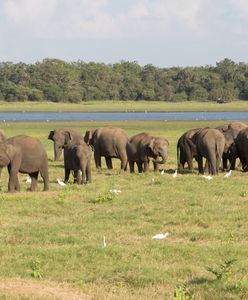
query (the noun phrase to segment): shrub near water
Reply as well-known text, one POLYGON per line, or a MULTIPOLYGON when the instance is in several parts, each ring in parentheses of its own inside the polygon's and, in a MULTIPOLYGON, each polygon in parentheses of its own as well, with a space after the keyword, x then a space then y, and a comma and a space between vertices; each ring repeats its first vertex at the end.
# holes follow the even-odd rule
MULTIPOLYGON (((19 277, 28 279, 34 277, 42 281, 66 282, 82 289, 96 299, 173 299, 174 295, 193 295, 195 299, 244 299, 248 298, 247 261, 247 227, 248 219, 247 174, 235 170, 229 178, 224 179, 222 173, 211 181, 206 180, 197 174, 196 170, 191 174, 186 171, 175 179, 171 176, 176 166, 175 144, 178 138, 186 129, 202 126, 215 126, 221 123, 199 122, 112 122, 112 126, 119 126, 127 130, 130 135, 143 131, 148 131, 155 135, 167 137, 170 142, 168 163, 164 166, 166 171, 164 175, 151 173, 143 174, 133 174, 120 172, 120 161, 114 159, 114 170, 107 170, 105 166, 101 172, 96 171, 92 160, 92 184, 81 186, 70 184, 63 188, 57 184, 56 179, 64 176, 63 161, 55 162, 49 160, 50 182, 50 192, 40 192, 44 188, 40 179, 38 186, 39 192, 33 193, 26 192, 26 175, 19 174, 21 193, 7 194, 7 172, 5 168, 1 178, 0 211, 1 237, 0 252, 0 277, 5 278, 19 277), (159 241, 152 240, 153 234, 169 232, 169 237, 159 241), (111 188, 123 191, 116 195, 110 193, 111 188), (217 279, 213 272, 223 273, 222 279, 217 279), (223 264, 232 260, 236 260, 226 268, 223 264), (105 235, 107 247, 103 248, 102 242, 105 235)), ((50 159, 53 157, 53 145, 47 138, 47 133, 61 123, 41 124, 14 123, 5 127, 8 135, 23 132, 39 137, 45 145, 50 159)), ((108 124, 104 122, 71 122, 72 126, 84 132, 86 128, 95 128, 108 124)))

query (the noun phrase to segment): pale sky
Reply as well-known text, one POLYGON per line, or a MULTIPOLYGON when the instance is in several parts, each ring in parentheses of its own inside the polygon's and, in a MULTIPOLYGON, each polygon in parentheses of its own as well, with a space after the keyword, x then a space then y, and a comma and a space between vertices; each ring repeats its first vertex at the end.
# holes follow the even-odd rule
POLYGON ((57 58, 69 61, 81 60, 108 63, 116 63, 122 60, 131 61, 137 61, 140 65, 152 64, 159 67, 186 66, 197 66, 214 65, 219 61, 227 57, 237 62, 248 62, 248 0, 0 0, 0 61, 7 61, 33 63, 46 58, 57 58))

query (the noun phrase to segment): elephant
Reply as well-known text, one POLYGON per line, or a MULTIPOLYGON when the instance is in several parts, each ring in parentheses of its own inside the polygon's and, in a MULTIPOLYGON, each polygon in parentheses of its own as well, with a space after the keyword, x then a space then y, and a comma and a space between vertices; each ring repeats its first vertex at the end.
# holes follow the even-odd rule
POLYGON ((54 161, 58 161, 62 153, 62 150, 67 141, 71 140, 72 139, 76 141, 82 139, 82 135, 76 130, 72 128, 59 128, 49 132, 48 139, 54 141, 54 161))
POLYGON ((9 175, 8 190, 10 192, 19 191, 20 187, 18 177, 18 172, 23 173, 29 174, 31 178, 31 186, 30 190, 35 191, 37 187, 37 180, 39 172, 43 179, 44 185, 44 191, 48 191, 49 189, 48 163, 47 154, 43 146, 39 140, 33 137, 28 136, 24 135, 20 135, 9 138, 5 141, 0 143, 0 167, 4 167, 7 166, 9 175))
POLYGON ((65 177, 64 182, 67 183, 69 179, 70 171, 73 170, 74 174, 74 183, 81 184, 88 183, 86 182, 91 182, 91 164, 90 166, 91 158, 91 150, 90 146, 86 144, 83 140, 82 140, 76 143, 72 142, 74 141, 69 141, 64 147, 64 161, 65 177), (82 176, 81 178, 80 171, 82 172, 82 176))
MULTIPOLYGON (((6 141, 7 137, 4 131, 0 129, 0 142, 2 142, 6 141)), ((2 168, 0 168, 0 175, 1 177, 2 169, 2 168)))
POLYGON ((4 131, 0 129, 0 142, 4 141, 8 138, 7 137, 4 131))
POLYGON ((216 127, 216 129, 220 130, 223 134, 225 138, 225 146, 222 159, 223 166, 223 170, 228 169, 228 165, 227 163, 229 160, 230 164, 230 170, 234 170, 235 168, 236 161, 237 155, 237 149, 235 143, 235 138, 236 140, 238 134, 242 129, 247 127, 247 125, 243 123, 239 122, 233 122, 229 124, 216 127))
POLYGON ((240 159, 242 166, 243 171, 246 172, 248 171, 248 127, 244 128, 238 133, 238 134, 235 140, 235 144, 237 149, 237 155, 240 159))
POLYGON ((189 170, 193 171, 193 158, 196 158, 196 146, 192 141, 193 136, 203 128, 195 128, 197 129, 192 129, 187 131, 178 139, 177 146, 177 159, 178 169, 180 170, 184 169, 184 166, 186 162, 187 162, 189 170))
POLYGON ((112 158, 119 158, 121 161, 121 169, 126 171, 127 167, 127 159, 126 146, 128 142, 128 137, 127 133, 123 129, 115 127, 104 127, 93 130, 87 130, 85 134, 84 140, 87 144, 92 146, 94 151, 94 158, 97 169, 101 169, 101 157, 104 156, 108 170, 113 168, 112 163, 112 158))
POLYGON ((158 137, 153 137, 148 133, 144 132, 136 135, 130 138, 127 147, 127 152, 130 171, 132 174, 134 171, 134 164, 136 163, 138 167, 138 173, 144 172, 142 171, 147 172, 148 170, 149 157, 153 158, 154 171, 158 171, 159 165, 165 163, 168 157, 168 149, 169 143, 167 139, 158 137))
POLYGON ((206 164, 208 171, 211 175, 217 175, 219 171, 219 167, 222 157, 225 145, 225 138, 223 134, 218 129, 212 128, 204 128, 198 132, 193 136, 192 141, 196 146, 197 156, 198 168, 200 174, 204 174, 203 163, 203 157, 207 158, 206 159, 206 164))

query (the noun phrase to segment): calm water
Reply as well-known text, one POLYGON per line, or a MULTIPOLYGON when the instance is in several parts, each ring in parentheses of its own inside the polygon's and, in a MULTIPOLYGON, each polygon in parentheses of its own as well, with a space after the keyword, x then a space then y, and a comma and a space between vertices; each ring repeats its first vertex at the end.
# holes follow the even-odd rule
POLYGON ((96 121, 119 120, 248 120, 248 112, 146 112, 128 112, 96 113, 70 112, 61 112, 63 113, 55 112, 15 112, 0 112, 0 121, 6 121, 10 122, 21 121, 69 121, 92 120, 96 121))

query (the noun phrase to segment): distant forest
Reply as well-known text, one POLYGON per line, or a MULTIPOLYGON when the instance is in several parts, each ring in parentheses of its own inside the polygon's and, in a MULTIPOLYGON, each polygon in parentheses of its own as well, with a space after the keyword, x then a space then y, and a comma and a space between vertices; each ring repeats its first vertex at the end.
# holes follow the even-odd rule
POLYGON ((62 60, 54 59, 44 59, 43 61, 32 64, 5 62, 0 62, 0 99, 7 101, 42 101, 47 100, 55 102, 65 102, 78 103, 82 101, 93 100, 149 100, 178 102, 187 100, 204 101, 212 101, 220 98, 230 101, 234 99, 239 99, 248 100, 248 63, 237 63, 227 58, 225 58, 214 66, 194 67, 181 67, 161 68, 150 65, 141 66, 136 62, 121 61, 120 63, 111 64, 95 63, 94 62, 86 63, 82 61, 72 62, 66 62, 62 60))

